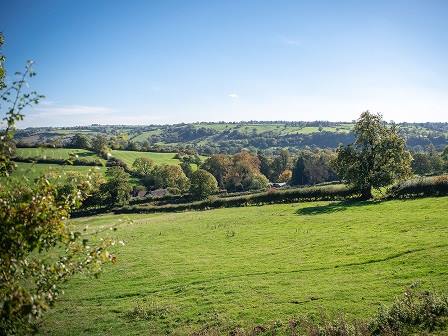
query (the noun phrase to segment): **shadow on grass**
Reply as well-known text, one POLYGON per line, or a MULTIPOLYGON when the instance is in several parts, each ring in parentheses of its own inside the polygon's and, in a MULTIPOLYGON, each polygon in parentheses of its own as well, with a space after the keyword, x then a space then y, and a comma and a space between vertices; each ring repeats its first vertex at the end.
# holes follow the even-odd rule
POLYGON ((335 203, 331 203, 324 205, 301 208, 296 211, 296 214, 301 215, 316 215, 332 213, 344 211, 350 208, 366 206, 380 203, 380 201, 374 200, 365 201, 353 200, 349 200, 347 201, 343 201, 335 203))

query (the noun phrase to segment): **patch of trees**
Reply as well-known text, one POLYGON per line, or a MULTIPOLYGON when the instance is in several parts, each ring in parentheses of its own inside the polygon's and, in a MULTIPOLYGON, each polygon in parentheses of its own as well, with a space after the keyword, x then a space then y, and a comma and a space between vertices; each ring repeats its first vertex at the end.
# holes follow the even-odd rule
POLYGON ((339 180, 334 166, 334 161, 336 158, 336 152, 329 150, 305 150, 300 152, 292 171, 291 185, 310 185, 339 180))
POLYGON ((413 160, 411 165, 414 173, 420 175, 430 175, 439 174, 448 171, 448 164, 447 155, 443 154, 448 152, 448 145, 443 153, 439 153, 434 146, 430 145, 423 151, 413 152, 412 155, 413 160))
POLYGON ((232 156, 225 155, 223 154, 213 155, 202 164, 201 168, 209 172, 215 177, 220 188, 226 189, 230 191, 239 191, 265 189, 268 185, 268 179, 260 172, 260 161, 257 156, 246 151, 243 151, 232 156))

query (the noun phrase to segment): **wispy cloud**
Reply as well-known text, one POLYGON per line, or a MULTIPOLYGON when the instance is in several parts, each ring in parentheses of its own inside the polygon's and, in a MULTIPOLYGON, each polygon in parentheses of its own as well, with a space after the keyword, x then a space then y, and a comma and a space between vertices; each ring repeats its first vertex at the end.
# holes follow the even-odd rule
POLYGON ((282 43, 289 46, 300 46, 303 44, 299 40, 284 36, 281 36, 280 39, 281 43, 282 43))
POLYGON ((34 115, 45 117, 69 116, 86 115, 103 115, 108 114, 114 112, 114 110, 108 107, 100 106, 76 105, 58 105, 48 101, 43 103, 40 107, 34 108, 34 115))
POLYGON ((232 93, 228 94, 228 98, 229 97, 233 99, 239 99, 239 95, 235 93, 232 93))

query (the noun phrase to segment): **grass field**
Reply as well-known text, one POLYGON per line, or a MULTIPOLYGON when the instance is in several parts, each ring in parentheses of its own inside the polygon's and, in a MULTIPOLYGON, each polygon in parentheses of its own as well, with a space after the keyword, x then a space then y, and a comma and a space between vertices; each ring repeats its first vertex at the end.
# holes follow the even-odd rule
POLYGON ((448 290, 448 224, 447 219, 448 197, 400 201, 348 203, 322 202, 227 209, 193 212, 145 215, 110 215, 74 220, 75 225, 82 227, 88 223, 90 230, 103 226, 119 225, 117 235, 127 243, 118 252, 118 263, 107 268, 105 273, 97 280, 82 278, 73 279, 66 286, 66 294, 44 320, 42 334, 65 335, 95 334, 100 335, 158 335, 171 334, 184 335, 208 325, 223 330, 237 326, 246 327, 278 321, 287 322, 290 317, 317 312, 321 309, 337 314, 346 313, 353 317, 365 317, 375 312, 379 304, 391 302, 405 287, 418 280, 425 286, 444 291, 448 290))
POLYGON ((15 164, 17 164, 17 168, 12 175, 13 177, 22 179, 25 178, 31 181, 45 173, 50 172, 80 172, 87 173, 91 170, 98 170, 102 172, 106 171, 105 167, 78 166, 66 165, 42 164, 24 163, 20 162, 15 164))
POLYGON ((76 154, 81 159, 94 160, 99 158, 95 153, 87 150, 81 149, 57 148, 17 148, 16 151, 17 156, 24 158, 35 158, 58 159, 68 159, 70 154, 76 154))
POLYGON ((180 163, 180 160, 174 159, 175 153, 168 153, 146 152, 124 151, 117 150, 112 151, 112 156, 117 158, 123 161, 131 167, 135 159, 143 157, 151 159, 157 164, 167 164, 176 165, 180 163))

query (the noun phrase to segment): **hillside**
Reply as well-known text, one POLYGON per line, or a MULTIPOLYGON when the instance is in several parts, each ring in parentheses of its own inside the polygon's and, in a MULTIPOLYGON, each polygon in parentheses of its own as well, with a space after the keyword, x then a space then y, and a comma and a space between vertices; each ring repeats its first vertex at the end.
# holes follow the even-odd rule
MULTIPOLYGON (((274 122, 252 122, 214 123, 202 123, 167 125, 131 126, 111 126, 95 125, 83 127, 43 128, 29 128, 17 131, 16 138, 20 147, 46 144, 59 146, 69 142, 72 136, 77 133, 93 136, 103 134, 109 137, 124 137, 137 146, 143 146, 145 150, 162 151, 176 151, 180 148, 189 146, 206 155, 217 153, 235 153, 244 148, 267 150, 274 150, 280 148, 288 148, 292 151, 306 147, 335 148, 341 143, 346 144, 352 142, 353 138, 351 131, 354 123, 330 122, 326 121, 304 122, 286 122, 282 121, 274 122)), ((432 144, 440 150, 448 144, 448 123, 403 123, 399 125, 402 134, 406 137, 408 146, 413 149, 418 149, 432 144)))
POLYGON ((380 304, 389 303, 408 286, 420 280, 425 288, 448 291, 448 229, 446 222, 447 197, 401 201, 344 203, 320 202, 179 213, 147 215, 109 215, 79 219, 72 222, 80 228, 88 225, 90 230, 118 225, 117 235, 127 244, 118 250, 118 263, 110 268, 96 281, 84 278, 73 279, 66 286, 66 295, 44 319, 42 334, 64 335, 85 334, 97 335, 186 334, 208 327, 221 333, 237 326, 245 328, 277 322, 287 326, 289 318, 310 313, 318 313, 322 309, 333 314, 345 313, 352 317, 365 317, 375 312, 380 304))

